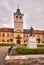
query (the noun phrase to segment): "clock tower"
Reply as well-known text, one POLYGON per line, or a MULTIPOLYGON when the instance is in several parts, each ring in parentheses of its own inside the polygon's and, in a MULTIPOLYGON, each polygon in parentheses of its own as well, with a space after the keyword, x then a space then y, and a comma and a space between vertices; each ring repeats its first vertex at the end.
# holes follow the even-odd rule
POLYGON ((23 14, 21 14, 19 7, 16 12, 15 14, 14 12, 14 31, 22 31, 23 33, 23 14))
POLYGON ((21 13, 19 7, 16 11, 16 13, 14 13, 14 43, 19 44, 25 43, 24 42, 23 38, 24 40, 23 32, 23 14, 21 13))

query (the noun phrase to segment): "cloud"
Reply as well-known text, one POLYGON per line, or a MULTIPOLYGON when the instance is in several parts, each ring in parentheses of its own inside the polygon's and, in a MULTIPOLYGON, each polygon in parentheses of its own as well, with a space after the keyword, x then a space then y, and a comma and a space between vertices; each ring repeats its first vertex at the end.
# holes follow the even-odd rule
POLYGON ((6 24, 3 24, 3 27, 7 28, 6 27, 8 28, 10 26, 6 24))

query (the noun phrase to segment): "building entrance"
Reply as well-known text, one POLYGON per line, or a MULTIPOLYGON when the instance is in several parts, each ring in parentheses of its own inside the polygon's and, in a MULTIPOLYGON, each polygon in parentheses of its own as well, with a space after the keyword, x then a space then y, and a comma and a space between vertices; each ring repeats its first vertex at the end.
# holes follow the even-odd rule
POLYGON ((21 38, 19 34, 16 38, 17 39, 16 43, 19 44, 21 44, 21 40, 20 42, 21 38))
POLYGON ((16 44, 21 44, 21 42, 19 38, 16 42, 18 43, 16 44))

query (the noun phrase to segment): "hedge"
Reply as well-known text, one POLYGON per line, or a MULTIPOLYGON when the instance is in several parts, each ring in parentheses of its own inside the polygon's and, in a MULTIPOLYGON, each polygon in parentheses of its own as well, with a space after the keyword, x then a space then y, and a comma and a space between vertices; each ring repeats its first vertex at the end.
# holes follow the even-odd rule
MULTIPOLYGON (((44 44, 37 44, 37 47, 44 47, 44 44)), ((22 46, 27 46, 27 44, 22 44, 22 46)))
POLYGON ((37 44, 37 47, 44 47, 44 44, 37 44))
MULTIPOLYGON (((14 46, 16 44, 12 43, 1 43, 0 46, 12 46, 13 45, 14 46)), ((37 47, 43 47, 44 49, 44 44, 37 44, 37 47)), ((22 47, 26 47, 28 45, 26 44, 22 44, 22 47)))
POLYGON ((13 44, 8 43, 4 44, 6 43, 2 43, 1 45, 0 43, 0 46, 14 46, 16 44, 11 43, 13 44))
POLYGON ((18 54, 44 54, 44 49, 39 48, 35 49, 31 49, 25 48, 17 48, 16 50, 18 54))

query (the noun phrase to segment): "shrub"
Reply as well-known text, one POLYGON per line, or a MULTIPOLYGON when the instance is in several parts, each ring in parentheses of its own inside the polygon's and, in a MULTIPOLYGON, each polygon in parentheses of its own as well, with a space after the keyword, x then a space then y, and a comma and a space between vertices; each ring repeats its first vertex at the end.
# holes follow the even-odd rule
POLYGON ((26 65, 24 62, 22 65, 26 65))
POLYGON ((35 49, 34 49, 22 48, 17 48, 16 50, 18 54, 44 54, 44 49, 39 49, 41 48, 37 49, 39 48, 35 49))
POLYGON ((22 44, 23 46, 27 46, 27 44, 22 44))
POLYGON ((44 47, 44 44, 37 44, 37 47, 44 47))

